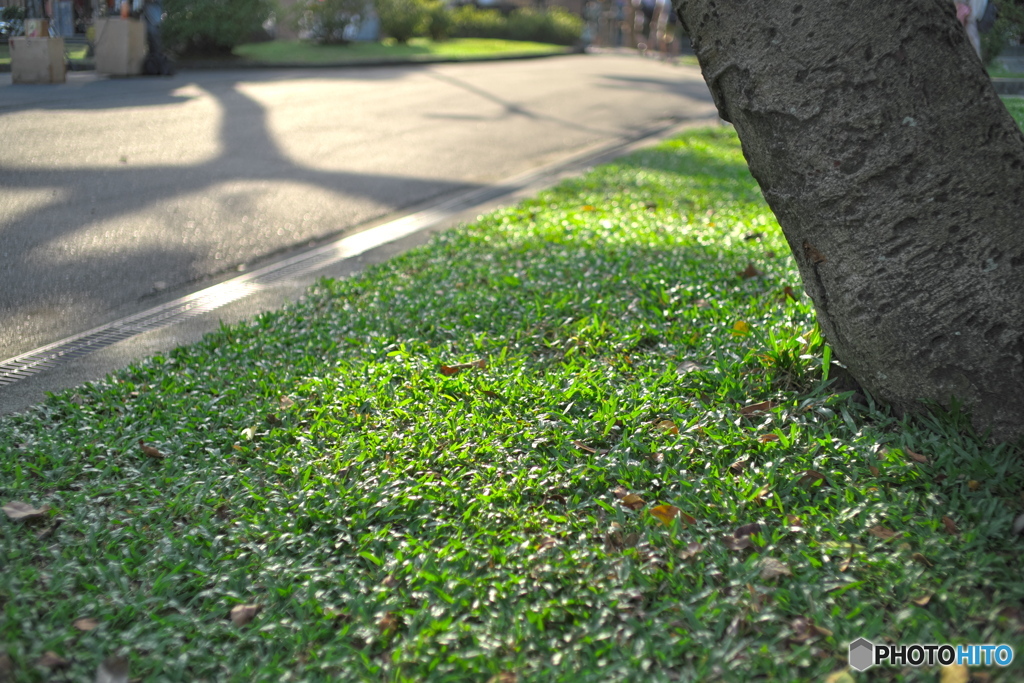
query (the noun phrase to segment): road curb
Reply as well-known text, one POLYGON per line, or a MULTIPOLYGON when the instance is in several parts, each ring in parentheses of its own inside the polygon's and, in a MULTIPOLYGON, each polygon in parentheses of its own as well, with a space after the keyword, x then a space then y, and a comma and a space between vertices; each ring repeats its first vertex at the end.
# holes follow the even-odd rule
MULTIPOLYGON (((469 57, 437 57, 429 55, 394 58, 387 58, 344 60, 320 63, 294 62, 268 62, 249 60, 221 59, 191 60, 176 62, 175 66, 179 71, 206 70, 327 69, 402 66, 460 63, 473 63, 539 59, 583 53, 579 49, 566 48, 565 50, 547 53, 518 53, 469 57)), ((93 60, 71 60, 68 64, 68 71, 94 71, 93 60)), ((10 73, 10 64, 0 64, 0 73, 10 73)))

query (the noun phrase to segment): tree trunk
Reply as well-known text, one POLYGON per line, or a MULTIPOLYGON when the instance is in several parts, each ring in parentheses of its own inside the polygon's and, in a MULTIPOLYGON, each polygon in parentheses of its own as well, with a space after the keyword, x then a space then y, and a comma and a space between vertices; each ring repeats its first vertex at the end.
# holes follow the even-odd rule
POLYGON ((999 99, 956 17, 952 0, 788 0, 674 0, 722 117, 734 124, 751 170, 786 235, 825 335, 837 357, 866 391, 900 411, 920 411, 929 400, 949 407, 952 396, 972 412, 975 425, 1001 441, 1024 437, 1024 137, 999 99))

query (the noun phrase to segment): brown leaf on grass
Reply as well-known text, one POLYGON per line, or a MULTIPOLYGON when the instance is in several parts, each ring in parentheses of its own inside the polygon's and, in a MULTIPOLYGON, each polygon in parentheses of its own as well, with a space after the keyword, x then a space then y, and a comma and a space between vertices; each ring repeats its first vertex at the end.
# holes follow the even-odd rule
POLYGON ((760 573, 761 578, 766 580, 776 578, 782 576, 792 576, 792 573, 788 565, 775 558, 769 557, 763 557, 759 564, 761 570, 760 573))
POLYGON ((518 679, 517 675, 513 672, 506 671, 496 674, 489 679, 488 679, 487 683, 517 683, 518 679))
POLYGON ((233 625, 237 627, 242 627, 250 623, 257 615, 261 611, 262 606, 258 604, 244 604, 234 606, 230 611, 229 618, 233 625))
POLYGON ((743 279, 749 279, 758 277, 764 274, 757 270, 752 261, 744 270, 738 273, 739 277, 743 279))
POLYGON ((165 454, 160 451, 156 448, 145 444, 144 440, 139 438, 138 443, 144 455, 150 458, 159 459, 166 458, 165 454))
POLYGON ((761 443, 777 442, 780 438, 777 434, 773 433, 766 433, 758 436, 757 440, 761 443))
POLYGON ((809 490, 820 482, 824 486, 827 482, 825 476, 819 472, 812 470, 805 470, 797 481, 797 486, 809 490))
POLYGON ((771 410, 780 404, 769 400, 745 406, 740 409, 740 414, 747 417, 759 415, 771 410))
POLYGON ((791 526, 799 527, 803 528, 803 523, 802 519, 798 516, 790 514, 786 516, 787 523, 791 526))
POLYGON ((281 409, 286 409, 292 407, 296 402, 287 395, 283 395, 279 397, 279 405, 281 409))
POLYGON ((681 550, 676 554, 679 558, 685 561, 691 559, 700 553, 704 549, 704 545, 696 542, 689 542, 685 550, 681 550))
POLYGON ((760 532, 761 529, 759 523, 748 523, 737 528, 732 534, 737 538, 753 535, 760 532))
POLYGON ((787 285, 783 289, 784 296, 783 300, 787 297, 794 301, 798 301, 798 297, 795 293, 792 287, 787 285))
POLYGON ((698 371, 704 369, 699 364, 691 360, 684 360, 681 364, 677 366, 677 372, 684 375, 693 372, 698 371))
POLYGON ((750 535, 760 532, 760 525, 756 523, 751 523, 738 527, 731 536, 726 536, 721 539, 723 543, 729 550, 741 550, 753 547, 755 545, 750 535))
POLYGON ((903 448, 904 452, 909 458, 915 462, 922 464, 930 464, 930 460, 927 456, 913 451, 908 448, 903 448))
POLYGON ((968 487, 970 491, 977 491, 980 487, 980 483, 976 480, 968 480, 968 487))
POLYGON ((578 440, 574 440, 572 443, 579 449, 592 454, 597 453, 597 450, 591 447, 587 446, 578 440))
POLYGON ((377 623, 379 632, 383 636, 388 636, 396 632, 401 625, 400 619, 394 612, 386 612, 377 623))
POLYGON ((791 639, 801 644, 815 637, 830 637, 834 634, 826 628, 815 625, 811 619, 806 617, 799 617, 790 623, 795 635, 791 639))
POLYGON ((920 607, 924 607, 928 605, 930 601, 932 596, 930 593, 921 597, 912 600, 911 602, 916 605, 920 607))
POLYGON ((496 400, 504 401, 506 399, 502 395, 494 391, 484 389, 486 390, 482 390, 482 393, 489 398, 496 400))
POLYGON ((933 562, 921 553, 917 552, 912 554, 911 558, 915 561, 929 568, 934 566, 934 562, 933 562))
POLYGON ((940 683, 970 683, 972 674, 966 665, 954 663, 947 666, 941 666, 940 673, 940 683))
POLYGON ((661 420, 655 424, 655 428, 656 428, 668 434, 675 435, 679 434, 679 430, 676 424, 670 420, 661 420))
POLYGON ((97 619, 88 617, 76 619, 72 624, 75 629, 85 632, 91 631, 95 629, 99 626, 99 622, 97 619))
POLYGON ((620 500, 625 497, 629 493, 627 489, 621 485, 614 488, 611 492, 615 498, 620 500))
POLYGON ((751 462, 751 459, 747 458, 741 458, 733 462, 729 467, 729 469, 733 474, 738 475, 742 474, 747 468, 751 462))
POLYGON ((620 502, 623 506, 633 510, 637 510, 643 507, 645 503, 643 499, 639 495, 630 493, 621 498, 620 502))
POLYGON ((838 567, 838 572, 846 572, 849 568, 852 562, 852 558, 847 558, 842 561, 838 567))
POLYGON ((46 651, 36 662, 36 666, 51 670, 58 670, 70 667, 70 662, 53 651, 46 651))
POLYGON ((37 534, 37 539, 41 541, 51 538, 59 527, 64 523, 64 519, 58 517, 46 528, 37 534))
POLYGON ((888 528, 881 525, 876 525, 867 529, 868 533, 873 536, 882 540, 888 540, 893 538, 898 535, 898 533, 888 528))
POLYGON ((942 516, 942 522, 944 526, 947 533, 952 535, 956 535, 959 531, 959 530, 955 522, 951 518, 947 516, 942 516))
POLYGON ((443 364, 440 366, 440 370, 443 375, 448 376, 455 375, 464 370, 475 368, 483 369, 486 368, 486 362, 483 358, 478 360, 452 365, 451 366, 443 364))
POLYGON ((872 476, 876 477, 880 476, 880 469, 874 466, 869 466, 869 470, 872 475, 872 476))
POLYGON ((128 683, 129 677, 129 667, 128 660, 124 658, 115 656, 111 656, 104 660, 97 669, 95 683, 128 683))
POLYGON ((36 508, 29 504, 19 501, 12 501, 1 507, 8 518, 14 521, 32 521, 45 518, 51 508, 47 505, 44 505, 40 508, 36 508))
POLYGON ((659 505, 651 509, 650 513, 657 518, 664 524, 669 525, 673 519, 679 518, 680 522, 686 525, 695 525, 696 519, 690 515, 681 511, 678 507, 670 505, 659 505))
POLYGON ((824 680, 824 683, 856 683, 856 681, 847 668, 830 673, 824 680))
POLYGON ((400 583, 394 575, 389 575, 382 581, 382 585, 387 588, 393 588, 400 583))
POLYGON ((771 491, 770 487, 768 485, 764 485, 757 490, 750 501, 756 504, 760 504, 764 503, 771 491))

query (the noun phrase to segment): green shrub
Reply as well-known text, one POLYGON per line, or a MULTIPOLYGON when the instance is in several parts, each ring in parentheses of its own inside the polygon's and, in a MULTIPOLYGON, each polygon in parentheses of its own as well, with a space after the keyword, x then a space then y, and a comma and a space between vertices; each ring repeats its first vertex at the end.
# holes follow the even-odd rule
POLYGON ((452 14, 452 25, 451 35, 457 37, 496 38, 507 38, 507 20, 496 10, 483 10, 472 6, 466 5, 455 10, 452 14))
POLYGON ((520 9, 512 12, 508 19, 508 38, 514 40, 530 41, 566 45, 573 45, 579 41, 584 27, 584 20, 560 8, 552 8, 546 11, 539 11, 531 9, 520 9))
POLYGON ((1024 0, 994 0, 999 12, 999 17, 991 31, 982 35, 982 58, 985 65, 990 65, 995 59, 1012 40, 1020 40, 1024 35, 1024 0))
POLYGON ((367 12, 367 0, 305 0, 292 9, 292 24, 316 42, 324 44, 339 44, 347 42, 345 36, 346 29, 367 12))
POLYGON ((428 8, 422 0, 373 0, 381 23, 381 29, 384 34, 393 38, 399 43, 406 43, 411 38, 423 32, 428 18, 428 8))
POLYGON ((518 9, 506 17, 496 10, 481 10, 468 5, 452 12, 453 27, 451 32, 453 36, 462 37, 491 38, 571 45, 579 42, 585 24, 582 19, 564 10, 557 8, 541 11, 530 9, 518 9))
POLYGON ((454 24, 453 20, 452 13, 442 0, 437 0, 426 3, 427 13, 427 34, 434 41, 441 41, 447 39, 450 35, 454 24))
POLYGON ((271 0, 164 0, 163 5, 166 17, 161 25, 162 38, 166 47, 179 54, 195 54, 199 55, 228 54, 235 46, 244 42, 266 21, 272 10, 271 0))

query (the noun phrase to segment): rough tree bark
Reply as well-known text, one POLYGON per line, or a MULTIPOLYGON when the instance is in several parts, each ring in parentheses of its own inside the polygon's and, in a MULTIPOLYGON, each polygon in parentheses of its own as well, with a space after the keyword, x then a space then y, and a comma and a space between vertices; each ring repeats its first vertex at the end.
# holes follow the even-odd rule
POLYGON ((923 400, 948 405, 953 396, 972 412, 975 425, 1001 441, 1024 437, 1024 137, 999 99, 956 17, 952 0, 675 0, 676 9, 689 35, 721 116, 734 124, 751 171, 783 228, 828 342, 861 386, 899 411, 921 411, 923 400))

